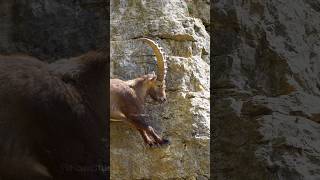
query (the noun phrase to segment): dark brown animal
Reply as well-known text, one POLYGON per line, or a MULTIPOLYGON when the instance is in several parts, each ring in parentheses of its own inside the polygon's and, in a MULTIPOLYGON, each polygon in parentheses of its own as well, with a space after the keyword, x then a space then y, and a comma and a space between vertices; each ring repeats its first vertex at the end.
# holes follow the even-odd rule
POLYGON ((98 180, 106 179, 106 155, 107 149, 103 139, 106 135, 107 109, 107 82, 106 77, 108 73, 106 55, 102 52, 90 52, 82 56, 58 61, 52 64, 48 64, 30 56, 0 56, 0 176, 0 180, 47 180, 51 179, 66 180, 98 180))
POLYGON ((140 133, 145 143, 151 146, 168 144, 169 141, 160 137, 151 126, 147 124, 145 118, 148 118, 143 114, 144 108, 144 104, 145 100, 148 95, 154 100, 162 103, 166 101, 165 85, 166 65, 166 59, 164 54, 157 44, 153 41, 149 39, 145 38, 140 38, 144 41, 149 44, 152 48, 155 54, 157 59, 158 75, 152 74, 145 75, 141 77, 131 80, 125 81, 118 79, 110 79, 110 116, 112 120, 116 120, 125 121, 131 123, 140 133))

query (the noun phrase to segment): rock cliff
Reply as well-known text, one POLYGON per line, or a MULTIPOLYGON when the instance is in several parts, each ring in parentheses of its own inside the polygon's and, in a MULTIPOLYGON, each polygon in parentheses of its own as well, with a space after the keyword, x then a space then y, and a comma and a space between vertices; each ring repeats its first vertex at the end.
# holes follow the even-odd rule
MULTIPOLYGON (((151 115, 150 122, 158 131, 171 140, 172 144, 166 148, 152 149, 146 147, 138 133, 127 124, 117 123, 111 123, 111 179, 167 179, 172 178, 197 179, 209 179, 209 173, 209 68, 209 36, 206 30, 210 24, 209 13, 209 1, 157 0, 148 1, 140 0, 119 1, 115 0, 111 2, 111 71, 110 76, 126 79, 130 79, 155 70, 155 58, 150 48, 145 44, 132 38, 140 36, 146 36, 158 41, 169 56, 168 63, 167 89, 169 101, 165 105, 161 105, 150 102, 146 111, 151 115)), ((38 1, 34 0, 0 1, 0 50, 2 54, 25 53, 47 61, 76 56, 93 49, 101 47, 105 42, 107 23, 103 1, 82 0, 76 1, 48 0, 38 1)))
POLYGON ((23 53, 31 55, 47 61, 53 61, 58 59, 80 55, 90 50, 101 47, 105 44, 107 25, 106 18, 106 14, 103 2, 94 2, 91 0, 67 1, 55 0, 26 0, 6 1, 0 1, 0 50, 2 54, 23 53))
POLYGON ((214 97, 213 117, 214 135, 211 150, 214 159, 212 167, 212 178, 217 179, 288 179, 292 180, 305 179, 312 180, 320 177, 320 85, 320 33, 320 2, 310 0, 299 0, 285 1, 281 0, 265 1, 260 0, 254 1, 226 1, 218 0, 213 3, 212 10, 212 19, 214 40, 211 44, 213 51, 212 55, 215 62, 214 97))
POLYGON ((209 179, 209 143, 210 139, 209 90, 209 76, 210 71, 209 64, 209 37, 206 27, 209 23, 209 1, 201 1, 194 3, 181 0, 153 0, 149 1, 141 0, 119 1, 111 0, 111 11, 110 25, 111 31, 111 69, 110 76, 128 80, 156 70, 155 58, 150 47, 135 38, 144 36, 156 40, 168 55, 167 93, 169 101, 163 106, 148 100, 146 111, 150 116, 149 123, 161 134, 171 140, 171 146, 158 148, 150 148, 145 145, 138 132, 126 124, 117 122, 110 122, 110 165, 111 179, 209 179))

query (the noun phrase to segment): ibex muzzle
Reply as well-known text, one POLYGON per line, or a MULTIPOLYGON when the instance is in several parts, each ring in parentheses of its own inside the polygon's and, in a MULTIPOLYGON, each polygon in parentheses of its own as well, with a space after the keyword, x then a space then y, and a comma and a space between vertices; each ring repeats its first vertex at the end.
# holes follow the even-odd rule
POLYGON ((149 95, 154 100, 162 103, 166 101, 165 85, 166 67, 166 58, 161 48, 153 41, 149 39, 145 38, 140 38, 145 42, 152 48, 157 59, 157 75, 153 72, 152 74, 148 74, 132 80, 125 81, 118 79, 110 79, 110 105, 111 119, 114 120, 126 121, 132 124, 140 133, 145 142, 146 143, 151 146, 168 144, 169 141, 160 137, 154 130, 151 126, 147 124, 145 118, 147 118, 143 113, 144 108, 144 104, 145 98, 149 95))

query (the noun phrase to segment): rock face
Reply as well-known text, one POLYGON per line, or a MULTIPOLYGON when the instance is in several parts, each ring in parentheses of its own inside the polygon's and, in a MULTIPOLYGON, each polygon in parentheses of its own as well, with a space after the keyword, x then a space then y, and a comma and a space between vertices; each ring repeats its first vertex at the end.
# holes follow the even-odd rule
MULTIPOLYGON (((110 165, 111 179, 209 179, 209 128, 210 124, 209 105, 209 36, 204 25, 202 15, 194 14, 188 11, 191 5, 182 0, 153 0, 149 1, 141 0, 120 1, 112 0, 111 5, 111 69, 110 76, 127 80, 132 79, 156 70, 156 64, 152 49, 141 41, 133 38, 142 37, 148 37, 156 40, 168 55, 168 73, 166 77, 168 102, 162 106, 149 100, 146 106, 146 111, 150 116, 149 123, 162 135, 171 141, 171 146, 159 148, 150 148, 145 145, 138 132, 127 124, 120 122, 110 122, 110 165)), ((209 2, 203 1, 201 5, 209 9, 209 2)), ((192 7, 197 7, 197 3, 192 7)))
POLYGON ((305 179, 312 180, 320 177, 320 71, 320 26, 319 22, 320 16, 320 2, 310 0, 302 0, 284 1, 280 0, 268 1, 221 1, 217 0, 212 7, 213 34, 215 40, 211 44, 213 49, 215 62, 214 97, 215 105, 212 109, 214 115, 213 144, 211 151, 214 159, 212 169, 214 179, 288 179, 292 180, 305 179))
POLYGON ((103 3, 94 3, 90 0, 72 1, 50 0, 44 0, 40 1, 36 0, 17 0, 15 1, 0 1, 0 50, 2 54, 25 53, 47 61, 52 61, 62 58, 80 55, 90 50, 103 46, 106 39, 107 22, 105 20, 106 12, 103 3))

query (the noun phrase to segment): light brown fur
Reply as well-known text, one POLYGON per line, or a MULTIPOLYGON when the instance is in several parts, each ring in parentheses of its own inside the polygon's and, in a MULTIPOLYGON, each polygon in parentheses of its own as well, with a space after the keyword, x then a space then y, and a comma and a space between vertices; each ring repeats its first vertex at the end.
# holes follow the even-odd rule
POLYGON ((134 126, 140 133, 145 142, 146 143, 151 146, 157 145, 161 145, 169 143, 169 141, 159 137, 151 126, 147 124, 145 120, 146 116, 143 114, 144 104, 146 98, 149 94, 154 100, 162 102, 166 101, 166 97, 164 87, 157 87, 156 80, 157 76, 153 74, 149 74, 133 80, 125 81, 118 79, 110 79, 110 107, 111 119, 124 121, 128 122, 134 126))

